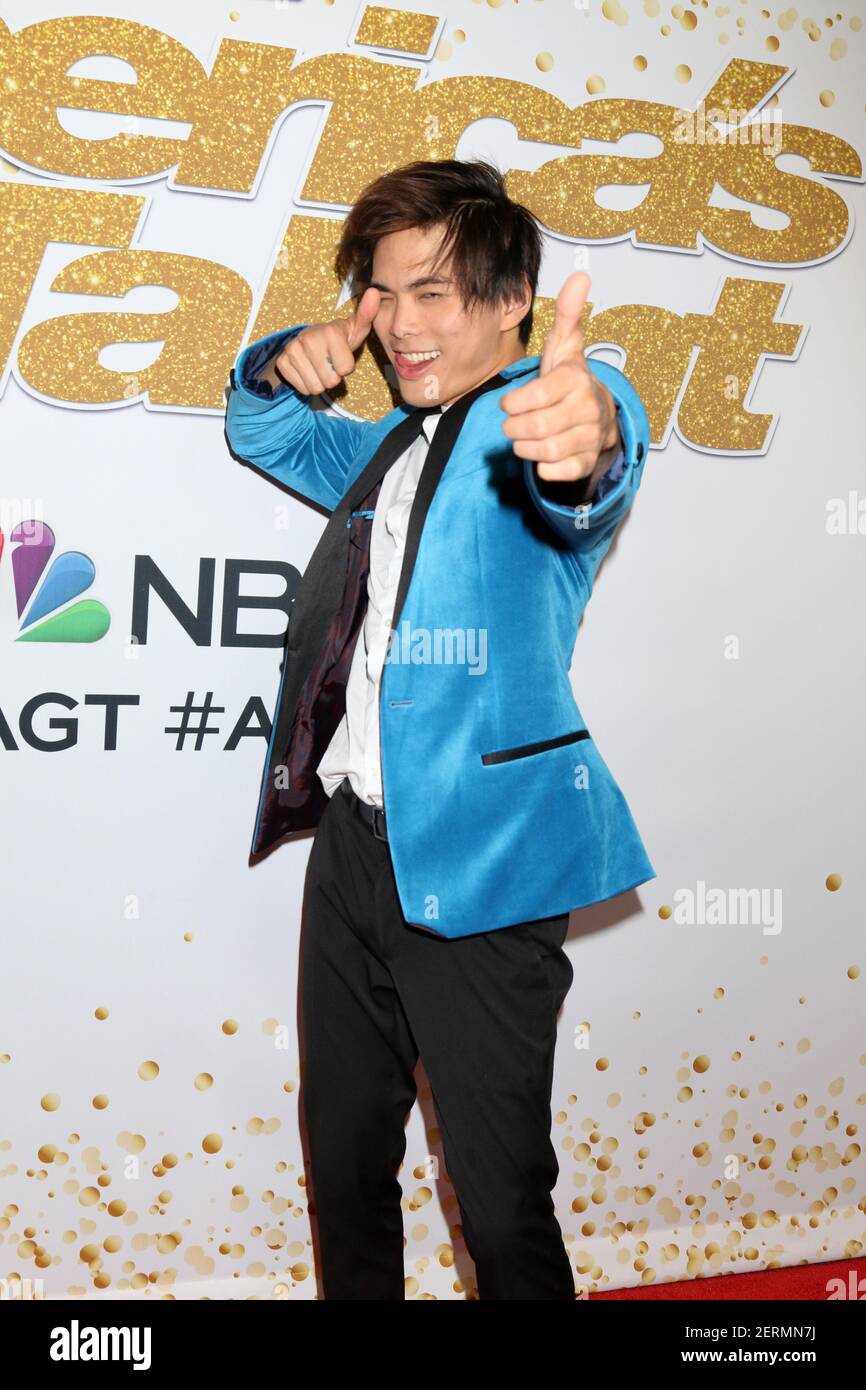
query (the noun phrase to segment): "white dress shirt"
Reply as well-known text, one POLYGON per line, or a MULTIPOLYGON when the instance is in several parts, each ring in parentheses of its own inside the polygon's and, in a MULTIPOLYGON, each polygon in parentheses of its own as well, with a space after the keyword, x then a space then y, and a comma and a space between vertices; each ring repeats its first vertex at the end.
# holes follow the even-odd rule
POLYGON ((355 645, 346 691, 346 711, 316 770, 327 795, 331 796, 346 776, 357 795, 368 804, 383 807, 380 750, 379 703, 380 684, 391 631, 391 622, 403 560, 410 512, 433 434, 442 416, 433 412, 422 420, 422 431, 384 474, 372 520, 369 573, 367 583, 368 603, 363 625, 355 645))

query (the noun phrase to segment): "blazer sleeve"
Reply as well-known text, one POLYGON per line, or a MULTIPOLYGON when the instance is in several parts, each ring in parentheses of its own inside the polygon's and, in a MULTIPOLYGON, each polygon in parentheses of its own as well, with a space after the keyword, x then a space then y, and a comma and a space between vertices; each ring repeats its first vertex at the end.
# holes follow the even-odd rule
POLYGON ((283 346, 310 324, 303 324, 273 333, 245 347, 230 372, 230 390, 227 401, 225 435, 233 455, 332 512, 344 494, 349 467, 372 423, 332 415, 312 407, 311 399, 284 383, 274 390, 269 383, 258 379, 258 373, 283 346))
POLYGON ((590 587, 596 570, 609 546, 616 528, 630 507, 641 481, 650 441, 649 419, 641 399, 622 371, 608 363, 586 358, 591 371, 610 391, 615 402, 619 427, 624 446, 608 470, 599 481, 591 502, 576 507, 553 501, 542 493, 534 459, 524 459, 524 473, 527 486, 538 509, 555 531, 575 553, 590 587))

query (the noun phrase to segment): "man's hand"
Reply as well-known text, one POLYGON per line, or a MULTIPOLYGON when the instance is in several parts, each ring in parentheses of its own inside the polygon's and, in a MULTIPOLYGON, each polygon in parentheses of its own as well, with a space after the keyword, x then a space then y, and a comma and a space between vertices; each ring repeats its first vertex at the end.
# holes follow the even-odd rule
POLYGON ((600 478, 607 471, 622 446, 613 397, 591 372, 584 354, 584 337, 578 325, 591 285, 590 276, 578 270, 565 281, 557 298, 554 322, 544 346, 537 378, 502 395, 499 402, 507 413, 502 428, 519 457, 535 460, 538 479, 568 483, 586 480, 578 489, 584 497, 591 497, 600 478))
POLYGON ((379 308, 381 293, 370 286, 361 297, 355 313, 348 317, 308 327, 291 339, 260 373, 258 379, 268 381, 274 388, 285 381, 303 395, 314 395, 336 388, 356 367, 354 354, 367 337, 379 308))

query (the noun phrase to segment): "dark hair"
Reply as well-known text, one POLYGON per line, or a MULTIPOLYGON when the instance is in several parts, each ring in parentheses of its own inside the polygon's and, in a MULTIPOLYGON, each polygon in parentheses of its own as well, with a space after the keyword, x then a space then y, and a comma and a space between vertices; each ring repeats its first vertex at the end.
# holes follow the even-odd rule
MULTIPOLYGON (((438 269, 453 248, 451 269, 465 309, 477 303, 498 304, 511 294, 523 295, 526 275, 534 299, 542 252, 542 233, 533 213, 507 196, 502 176, 491 162, 480 160, 417 161, 380 176, 365 188, 347 216, 337 252, 335 269, 343 282, 351 272, 354 293, 360 296, 369 285, 376 242, 390 233, 415 227, 423 229, 443 224, 445 230, 436 261, 438 269)), ((532 330, 532 305, 517 329, 520 342, 526 346, 532 330)))

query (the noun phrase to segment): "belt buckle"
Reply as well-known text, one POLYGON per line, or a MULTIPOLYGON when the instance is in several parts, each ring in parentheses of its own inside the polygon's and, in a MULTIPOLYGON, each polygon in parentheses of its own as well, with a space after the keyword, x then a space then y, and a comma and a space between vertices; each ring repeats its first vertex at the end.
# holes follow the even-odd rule
POLYGON ((383 808, 374 806, 371 824, 374 837, 382 841, 387 842, 387 835, 385 832, 385 814, 383 808), (382 834, 378 829, 380 816, 382 825, 382 834))

